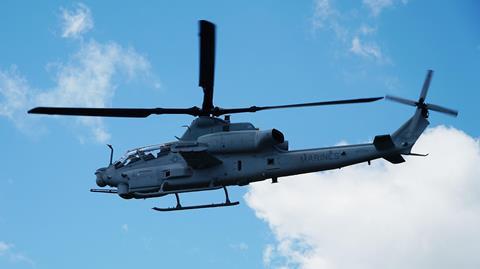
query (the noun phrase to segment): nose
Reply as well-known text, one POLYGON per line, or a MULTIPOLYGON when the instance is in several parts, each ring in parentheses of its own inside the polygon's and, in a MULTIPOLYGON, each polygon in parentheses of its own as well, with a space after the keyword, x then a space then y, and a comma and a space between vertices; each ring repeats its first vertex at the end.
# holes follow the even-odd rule
POLYGON ((104 173, 106 169, 107 168, 100 168, 95 172, 96 178, 96 182, 97 186, 101 187, 105 187, 107 185, 104 178, 104 173))

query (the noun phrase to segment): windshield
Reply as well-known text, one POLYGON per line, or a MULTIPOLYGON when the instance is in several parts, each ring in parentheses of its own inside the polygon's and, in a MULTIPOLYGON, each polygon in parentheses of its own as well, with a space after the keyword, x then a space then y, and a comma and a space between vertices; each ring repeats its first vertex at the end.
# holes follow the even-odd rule
POLYGON ((118 168, 131 164, 140 160, 148 161, 149 160, 154 159, 160 156, 168 154, 170 151, 170 147, 171 143, 167 143, 165 144, 153 145, 129 150, 118 160, 115 163, 115 167, 118 168))

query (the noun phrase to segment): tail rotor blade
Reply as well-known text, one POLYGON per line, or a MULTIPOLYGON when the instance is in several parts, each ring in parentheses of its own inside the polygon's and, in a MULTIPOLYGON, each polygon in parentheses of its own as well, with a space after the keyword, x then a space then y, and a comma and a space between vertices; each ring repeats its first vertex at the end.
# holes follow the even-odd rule
POLYGON ((427 109, 439 112, 455 117, 457 117, 459 111, 451 109, 447 108, 437 105, 432 104, 428 104, 426 105, 427 109))
POLYGON ((428 110, 436 111, 455 117, 458 115, 458 111, 453 109, 446 108, 438 105, 430 104, 425 103, 425 99, 430 85, 433 74, 433 70, 428 70, 422 89, 419 99, 417 102, 399 97, 387 95, 385 98, 389 100, 393 101, 412 106, 416 106, 417 108, 422 110, 422 114, 426 119, 428 116, 428 110))
POLYGON ((430 84, 433 74, 433 70, 428 70, 427 73, 422 89, 419 99, 419 102, 422 103, 423 103, 426 97, 430 84))
POLYGON ((417 102, 415 102, 415 101, 403 98, 389 95, 387 95, 386 94, 385 99, 396 102, 412 106, 417 106, 417 102))
POLYGON ((213 94, 214 82, 215 60, 215 25, 209 21, 201 20, 199 23, 200 32, 199 30, 200 42, 200 61, 199 82, 199 86, 203 88, 204 93, 204 97, 202 106, 202 110, 207 111, 211 111, 213 108, 213 94))

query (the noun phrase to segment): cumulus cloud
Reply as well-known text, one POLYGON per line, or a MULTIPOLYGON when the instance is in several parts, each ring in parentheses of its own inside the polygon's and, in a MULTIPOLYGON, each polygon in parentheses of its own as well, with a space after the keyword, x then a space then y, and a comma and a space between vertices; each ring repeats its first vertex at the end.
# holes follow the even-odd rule
POLYGON ((426 131, 414 148, 415 152, 430 153, 426 158, 410 157, 405 164, 393 165, 382 160, 374 161, 371 166, 361 164, 339 170, 297 176, 281 179, 279 184, 258 183, 251 186, 245 197, 247 203, 255 212, 256 216, 268 224, 277 241, 264 250, 264 261, 272 267, 329 268, 478 268, 480 264, 478 252, 480 245, 480 168, 480 142, 457 129, 440 126, 426 131))
POLYGON ((93 28, 94 24, 90 9, 85 5, 79 2, 74 9, 69 9, 61 8, 61 19, 62 37, 67 38, 79 38, 83 34, 87 32, 93 28))
MULTIPOLYGON (((123 82, 142 77, 151 79, 150 72, 150 65, 147 59, 132 48, 122 46, 114 42, 100 43, 94 40, 80 42, 78 51, 72 54, 65 62, 47 64, 54 72, 54 86, 47 89, 36 89, 30 86, 27 81, 18 71, 15 67, 5 71, 0 70, 0 116, 6 117, 15 123, 18 128, 24 131, 31 129, 38 131, 38 128, 32 128, 32 116, 27 117, 26 111, 35 106, 54 106, 105 107, 110 106, 119 82, 123 82)), ((76 118, 77 123, 88 128, 91 132, 91 136, 98 142, 104 143, 110 139, 110 135, 107 130, 102 119, 90 117, 76 118)), ((64 14, 75 17, 71 14, 84 13, 91 14, 86 6, 81 5, 75 10, 71 11, 65 10, 64 14)), ((157 88, 161 85, 154 80, 153 87, 157 88)))

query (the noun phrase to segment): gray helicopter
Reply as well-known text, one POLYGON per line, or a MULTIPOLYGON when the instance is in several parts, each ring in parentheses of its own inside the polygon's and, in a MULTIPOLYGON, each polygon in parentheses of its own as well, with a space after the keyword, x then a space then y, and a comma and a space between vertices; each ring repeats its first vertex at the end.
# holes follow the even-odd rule
POLYGON ((382 158, 392 163, 397 164, 406 161, 401 155, 427 156, 411 152, 413 145, 429 123, 427 119, 431 110, 457 116, 457 111, 424 102, 426 97, 433 71, 428 71, 419 99, 415 101, 387 95, 387 99, 416 107, 414 115, 392 134, 374 136, 373 143, 298 150, 289 150, 288 142, 278 129, 260 130, 250 123, 234 123, 229 120, 231 114, 274 109, 372 102, 384 98, 378 97, 272 106, 255 106, 240 108, 222 108, 213 105, 215 46, 215 24, 203 20, 199 22, 200 28, 200 65, 199 86, 203 88, 204 95, 202 107, 180 108, 83 108, 61 107, 35 107, 27 113, 57 115, 143 118, 156 114, 188 114, 196 117, 178 141, 133 149, 129 151, 117 161, 113 162, 113 149, 110 144, 110 165, 99 169, 95 172, 97 185, 102 188, 90 190, 93 192, 117 194, 124 199, 142 199, 160 197, 171 194, 175 195, 177 203, 175 207, 162 208, 154 207, 157 211, 168 211, 229 206, 238 205, 240 202, 230 202, 227 186, 244 185, 268 179, 277 184, 279 177, 334 169, 382 158), (214 190, 223 189, 225 193, 225 201, 221 203, 181 206, 179 193, 214 190))

